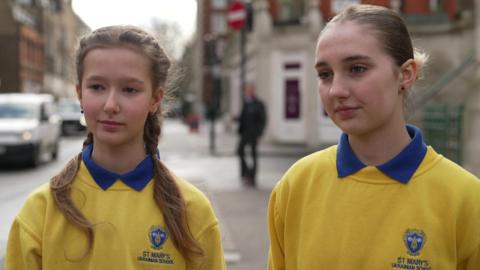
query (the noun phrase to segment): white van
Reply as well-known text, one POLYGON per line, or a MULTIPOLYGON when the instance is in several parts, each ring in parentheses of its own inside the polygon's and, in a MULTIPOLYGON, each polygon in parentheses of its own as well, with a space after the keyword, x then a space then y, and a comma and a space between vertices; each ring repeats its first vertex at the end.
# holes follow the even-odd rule
POLYGON ((86 123, 84 115, 81 110, 80 102, 76 99, 60 99, 58 103, 58 111, 62 121, 62 135, 70 135, 77 134, 80 132, 84 132, 87 130, 86 123))
POLYGON ((43 157, 49 154, 52 160, 56 159, 58 154, 61 131, 61 119, 57 113, 56 103, 53 96, 48 94, 7 93, 0 94, 0 162, 26 162, 34 167, 39 164, 43 157))

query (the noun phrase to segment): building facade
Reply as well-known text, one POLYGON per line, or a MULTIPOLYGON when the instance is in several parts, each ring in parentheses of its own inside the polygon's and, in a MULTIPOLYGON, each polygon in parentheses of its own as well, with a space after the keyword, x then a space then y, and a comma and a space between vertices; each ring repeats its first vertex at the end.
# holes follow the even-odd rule
MULTIPOLYGON (((423 49, 431 56, 426 69, 425 79, 419 82, 415 90, 416 94, 413 104, 416 112, 411 121, 425 129, 428 136, 428 142, 440 149, 449 157, 471 169, 476 166, 480 169, 480 164, 469 165, 480 150, 470 153, 475 140, 471 134, 478 134, 467 127, 465 121, 470 121, 475 110, 470 97, 479 88, 477 80, 478 61, 475 57, 475 52, 479 45, 475 46, 475 20, 480 17, 475 11, 474 0, 271 0, 254 0, 245 2, 251 5, 253 13, 252 31, 247 31, 246 39, 245 80, 253 82, 256 86, 258 95, 267 103, 269 119, 265 138, 267 142, 277 144, 298 144, 315 147, 335 143, 338 137, 339 131, 331 122, 323 111, 317 91, 317 81, 314 66, 314 53, 317 36, 327 21, 346 5, 354 3, 373 4, 391 8, 399 12, 406 22, 413 38, 415 47, 423 49), (431 108, 446 108, 446 111, 458 112, 455 117, 450 114, 441 116, 442 125, 431 124, 436 120, 430 117, 431 108), (447 128, 451 134, 445 134, 447 128)), ((222 36, 225 43, 221 52, 221 67, 218 72, 222 80, 222 98, 223 118, 227 126, 234 123, 231 119, 238 115, 242 102, 241 88, 242 82, 241 35, 239 31, 228 30, 226 35, 222 36)), ((197 74, 208 74, 211 69, 203 65, 209 61, 209 54, 204 53, 197 61, 197 74)), ((211 20, 211 14, 205 11, 207 0, 203 1, 198 0, 199 22, 211 20)), ((208 32, 199 27, 198 37, 205 37, 208 32)), ((202 84, 203 93, 208 93, 209 85, 202 84)), ((202 43, 205 47, 205 41, 199 38, 196 43, 202 43)), ((205 77, 197 76, 201 82, 205 77)))
POLYGON ((73 53, 78 36, 90 30, 73 11, 71 5, 71 0, 50 0, 46 1, 34 0, 6 0, 0 2, 0 63, 0 78, 1 82, 0 92, 17 92, 50 93, 58 97, 74 95, 75 74, 73 72, 73 53))
POLYGON ((41 8, 37 5, 26 3, 26 1, 12 1, 8 0, 0 2, 0 63, 0 77, 1 83, 0 88, 0 92, 40 92, 42 88, 43 84, 44 47, 43 40, 41 33, 41 22, 40 18, 41 8))
POLYGON ((53 94, 58 97, 76 97, 75 90, 76 77, 74 63, 74 55, 76 46, 79 36, 86 34, 91 29, 73 12, 71 0, 50 0, 50 5, 44 8, 43 25, 43 35, 45 39, 45 44, 44 87, 45 91, 53 94))

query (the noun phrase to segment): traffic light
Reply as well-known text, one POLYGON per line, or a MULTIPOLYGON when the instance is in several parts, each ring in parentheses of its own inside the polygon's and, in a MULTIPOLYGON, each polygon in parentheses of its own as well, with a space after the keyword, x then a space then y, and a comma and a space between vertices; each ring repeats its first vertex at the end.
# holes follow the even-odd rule
POLYGON ((253 29, 253 19, 254 21, 253 7, 251 2, 247 2, 249 3, 245 3, 245 5, 247 13, 245 26, 245 30, 248 32, 251 32, 253 29))

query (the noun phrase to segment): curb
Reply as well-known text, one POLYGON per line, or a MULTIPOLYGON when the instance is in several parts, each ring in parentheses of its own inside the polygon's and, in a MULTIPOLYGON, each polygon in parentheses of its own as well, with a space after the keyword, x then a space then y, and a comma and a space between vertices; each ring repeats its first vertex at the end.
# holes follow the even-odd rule
POLYGON ((211 202, 214 211, 218 219, 222 238, 222 243, 224 251, 224 256, 226 264, 232 264, 240 262, 242 258, 240 253, 238 252, 230 232, 228 228, 225 223, 225 219, 224 219, 220 210, 218 207, 218 203, 208 187, 207 183, 203 180, 191 180, 185 179, 189 182, 203 192, 211 202))
POLYGON ((3 243, 1 240, 0 242, 0 270, 4 270, 5 264, 6 247, 6 243, 3 243))
MULTIPOLYGON (((225 261, 227 265, 233 264, 237 263, 241 261, 241 257, 240 253, 236 252, 225 251, 224 254, 225 261)), ((1 270, 1 267, 0 269, 1 270)))

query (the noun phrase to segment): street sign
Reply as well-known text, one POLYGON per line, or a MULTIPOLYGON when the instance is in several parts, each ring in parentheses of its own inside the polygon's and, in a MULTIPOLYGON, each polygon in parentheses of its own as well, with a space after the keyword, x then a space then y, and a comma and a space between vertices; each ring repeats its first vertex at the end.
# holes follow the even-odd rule
POLYGON ((231 3, 228 8, 227 19, 228 25, 234 30, 241 30, 244 26, 246 21, 247 13, 245 5, 241 2, 237 0, 231 3))

